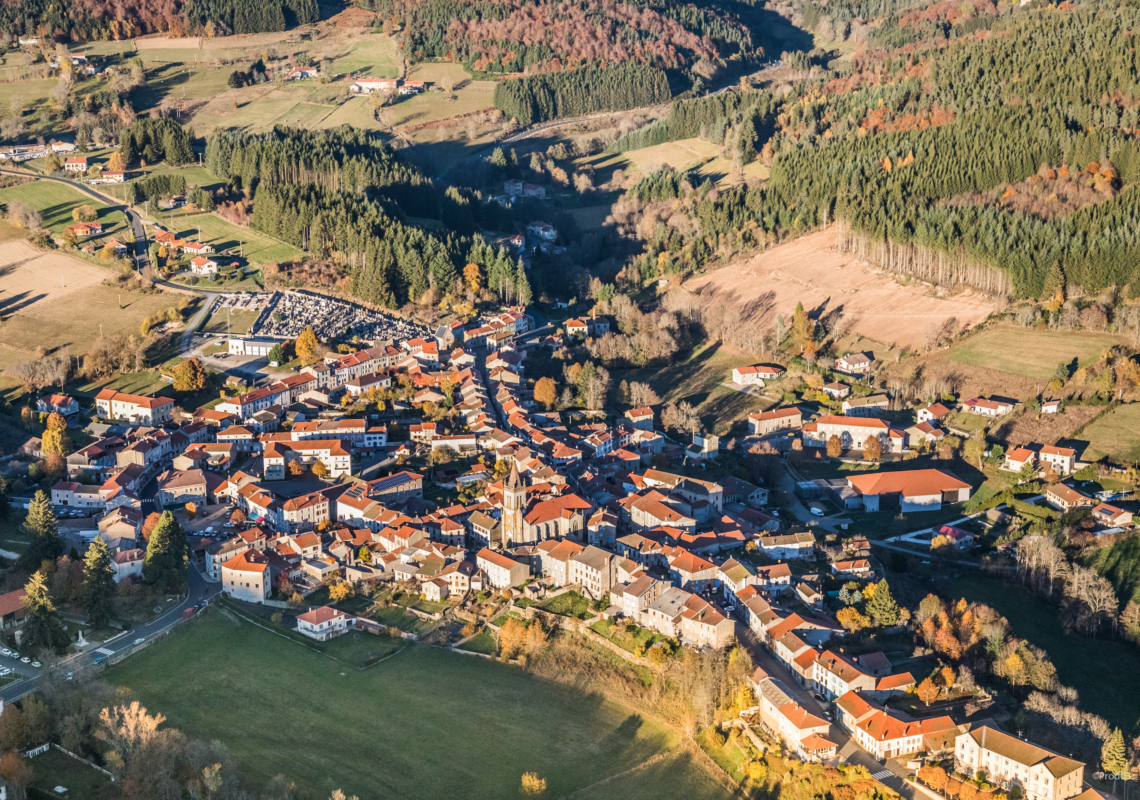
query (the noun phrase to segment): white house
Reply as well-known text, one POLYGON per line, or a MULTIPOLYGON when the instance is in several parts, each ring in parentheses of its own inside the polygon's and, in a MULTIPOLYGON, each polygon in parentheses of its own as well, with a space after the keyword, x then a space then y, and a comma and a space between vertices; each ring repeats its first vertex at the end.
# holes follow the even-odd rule
POLYGON ((780 367, 772 365, 755 365, 751 366, 734 368, 732 374, 734 383, 745 386, 750 385, 764 386, 766 380, 772 380, 778 377, 784 370, 780 367))
POLYGON ((984 769, 988 780, 1007 790, 1016 784, 1028 800, 1066 800, 1082 792, 1084 764, 988 726, 980 726, 956 736, 955 745, 955 769, 971 775, 984 769))
POLYGON ((353 618, 344 612, 327 606, 321 606, 297 617, 297 632, 319 641, 324 641, 335 637, 346 632, 350 623, 353 618))
POLYGON ((209 258, 202 256, 197 256, 191 260, 191 272, 195 275, 209 275, 216 274, 218 270, 218 266, 217 262, 209 258))

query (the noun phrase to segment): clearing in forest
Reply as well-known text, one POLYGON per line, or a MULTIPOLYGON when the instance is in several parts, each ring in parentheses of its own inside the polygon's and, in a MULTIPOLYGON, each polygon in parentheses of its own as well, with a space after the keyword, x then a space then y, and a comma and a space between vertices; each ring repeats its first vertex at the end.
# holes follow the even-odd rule
POLYGON ((779 313, 789 322, 797 302, 802 302, 813 318, 826 320, 831 329, 836 325, 872 340, 918 350, 940 333, 971 327, 985 320, 1000 307, 997 300, 969 291, 937 297, 938 289, 913 280, 905 284, 835 247, 836 235, 832 228, 794 240, 685 282, 684 287, 703 296, 714 296, 723 303, 739 306, 744 321, 771 330, 779 313))

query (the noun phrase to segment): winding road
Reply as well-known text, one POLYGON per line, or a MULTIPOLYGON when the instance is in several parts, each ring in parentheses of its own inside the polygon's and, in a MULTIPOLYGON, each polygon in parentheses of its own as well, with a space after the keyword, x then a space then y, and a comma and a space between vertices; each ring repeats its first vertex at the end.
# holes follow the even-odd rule
POLYGON ((177 285, 159 277, 150 261, 145 227, 142 217, 129 206, 116 198, 98 191, 88 185, 71 180, 22 170, 0 169, 0 174, 14 175, 31 179, 65 184, 90 197, 108 206, 111 210, 120 211, 126 216, 131 225, 134 236, 135 251, 134 256, 140 273, 156 285, 179 292, 200 296, 203 300, 201 307, 187 323, 180 342, 180 356, 185 358, 194 350, 194 333, 216 301, 218 293, 207 292, 177 285))

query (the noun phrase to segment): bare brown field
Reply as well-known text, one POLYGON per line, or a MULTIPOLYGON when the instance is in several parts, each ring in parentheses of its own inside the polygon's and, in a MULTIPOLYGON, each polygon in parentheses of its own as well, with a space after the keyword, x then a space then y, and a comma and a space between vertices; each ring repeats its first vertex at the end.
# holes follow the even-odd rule
POLYGON ((1001 424, 990 435, 999 440, 1005 440, 1011 447, 1034 443, 1052 445, 1069 438, 1078 428, 1091 420, 1104 410, 1103 407, 1070 405, 1061 414, 1037 414, 1027 411, 1016 418, 1001 424))
POLYGON ((824 230, 771 249, 711 273, 696 277, 684 283, 686 289, 739 306, 746 321, 770 330, 778 313, 789 320, 798 301, 816 318, 827 319, 832 326, 837 319, 843 327, 873 341, 921 350, 931 333, 952 325, 956 330, 971 327, 985 320, 1000 307, 996 300, 969 292, 938 296, 939 289, 916 282, 906 284, 861 262, 852 254, 841 252, 834 245, 834 231, 824 230))
POLYGON ((134 332, 146 317, 175 303, 177 299, 164 293, 146 294, 123 292, 101 283, 112 274, 110 270, 91 265, 65 254, 39 251, 24 241, 0 242, 0 339, 0 343, 9 353, 18 352, 21 360, 27 359, 40 345, 52 350, 66 347, 74 355, 82 355, 98 337, 126 330, 134 332))

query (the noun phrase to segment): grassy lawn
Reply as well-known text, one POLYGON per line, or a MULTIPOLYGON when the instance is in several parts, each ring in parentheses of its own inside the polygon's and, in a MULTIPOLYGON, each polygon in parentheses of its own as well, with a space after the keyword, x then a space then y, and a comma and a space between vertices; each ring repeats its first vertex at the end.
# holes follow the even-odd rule
POLYGON ((110 778, 87 764, 51 747, 47 752, 38 755, 28 763, 33 772, 33 780, 29 787, 32 791, 31 796, 58 797, 54 790, 56 786, 64 786, 67 790, 66 797, 76 800, 100 800, 111 794, 112 782, 110 778))
POLYGON ((333 69, 338 74, 352 73, 354 77, 368 77, 381 78, 396 77, 398 73, 396 48, 394 42, 388 37, 369 36, 357 43, 344 55, 334 61, 333 69))
POLYGON ((731 796, 702 766, 696 763, 694 757, 683 749, 679 748, 660 761, 646 768, 615 779, 603 785, 576 795, 583 800, 659 800, 663 797, 683 798, 687 800, 727 800, 731 796), (662 794, 662 787, 667 787, 666 794, 662 794))
POLYGON ((172 229, 180 235, 197 239, 200 229, 201 241, 211 244, 219 254, 232 250, 232 255, 236 260, 240 253, 245 262, 250 264, 287 261, 300 256, 299 249, 254 230, 234 225, 212 214, 199 214, 177 221, 172 229))
POLYGON ((353 631, 342 635, 328 641, 315 643, 325 654, 359 668, 368 666, 402 649, 406 644, 402 638, 353 631))
POLYGON ((741 767, 753 758, 753 750, 747 739, 742 735, 732 741, 726 740, 723 746, 710 741, 708 728, 696 737, 697 742, 713 760, 735 780, 740 781, 743 777, 741 767))
POLYGON ((590 609, 590 600, 575 592, 565 592, 538 605, 538 608, 555 614, 586 619, 594 614, 590 609))
POLYGON ((1057 609, 1034 597, 1026 589, 995 579, 972 574, 952 579, 947 591, 949 596, 987 604, 1008 618, 1014 634, 1045 650, 1054 664, 1059 682, 1079 690, 1081 709, 1103 716, 1112 726, 1120 726, 1128 739, 1140 733, 1140 685, 1135 680, 1137 653, 1136 646, 1121 640, 1091 639, 1066 631, 1060 623, 1057 609))
POLYGON ((390 627, 394 627, 405 632, 414 633, 419 633, 429 629, 436 623, 431 620, 426 620, 405 612, 403 607, 396 605, 380 608, 372 615, 372 619, 390 627))
POLYGON ((224 308, 217 311, 206 318, 198 329, 200 333, 215 335, 224 335, 228 333, 239 336, 247 334, 260 312, 241 310, 233 312, 224 308))
POLYGON ((761 412, 773 405, 772 401, 742 393, 720 385, 731 379, 732 368, 753 363, 757 360, 726 345, 714 342, 701 344, 687 353, 678 354, 668 366, 612 371, 612 383, 615 388, 624 380, 646 382, 662 397, 663 402, 677 402, 684 400, 695 406, 706 429, 723 435, 737 422, 744 424, 749 414, 761 412))
POLYGON ((495 655, 497 648, 497 643, 495 635, 490 629, 484 628, 480 633, 460 646, 460 649, 491 656, 495 655))
POLYGON ((897 511, 888 511, 869 513, 856 510, 849 513, 852 523, 843 535, 848 536, 862 535, 870 539, 883 539, 953 521, 967 515, 962 504, 955 504, 931 511, 901 513, 897 511))
POLYGON ((987 330, 966 340, 962 345, 951 350, 950 358, 963 364, 994 369, 1042 381, 1050 380, 1060 362, 1070 363, 1075 358, 1081 367, 1094 362, 1102 350, 1120 343, 1118 337, 1106 334, 1046 331, 1028 328, 1001 327, 987 330))
POLYGON ((253 786, 262 787, 277 773, 297 782, 302 791, 325 797, 338 787, 362 797, 388 796, 408 799, 447 797, 517 798, 521 774, 532 770, 548 780, 550 796, 560 797, 635 766, 679 743, 675 734, 625 708, 496 662, 468 658, 432 648, 414 647, 367 671, 349 671, 320 655, 220 611, 214 612, 108 671, 107 680, 131 690, 152 713, 165 713, 170 725, 198 738, 221 738, 229 747, 253 786), (385 753, 382 760, 359 757, 367 752, 385 753), (495 742, 495 757, 488 758, 487 743, 495 742))
POLYGON ((970 434, 976 434, 982 431, 985 427, 992 419, 981 415, 957 411, 948 415, 946 423, 947 427, 964 431, 970 434))
POLYGON ((616 629, 610 619, 603 619, 591 625, 591 629, 633 654, 640 647, 648 648, 658 641, 666 638, 648 629, 633 625, 623 634, 616 629))
POLYGON ((95 200, 64 184, 45 181, 36 181, 0 190, 0 203, 6 205, 13 199, 22 200, 39 211, 43 219, 43 226, 58 235, 69 225, 75 224, 71 211, 83 205, 91 205, 98 213, 98 221, 103 224, 104 233, 102 237, 97 237, 95 241, 102 241, 113 235, 126 232, 126 220, 122 212, 110 210, 106 205, 95 200))
POLYGON ((1116 590, 1122 606, 1131 600, 1140 601, 1140 538, 1135 537, 1119 542, 1111 547, 1098 549, 1081 560, 1084 565, 1095 569, 1110 580, 1116 590))
POLYGON ((1107 456, 1115 460, 1130 462, 1140 461, 1140 404, 1121 405, 1097 419, 1081 433, 1080 439, 1088 443, 1080 457, 1083 460, 1095 461, 1107 456))

